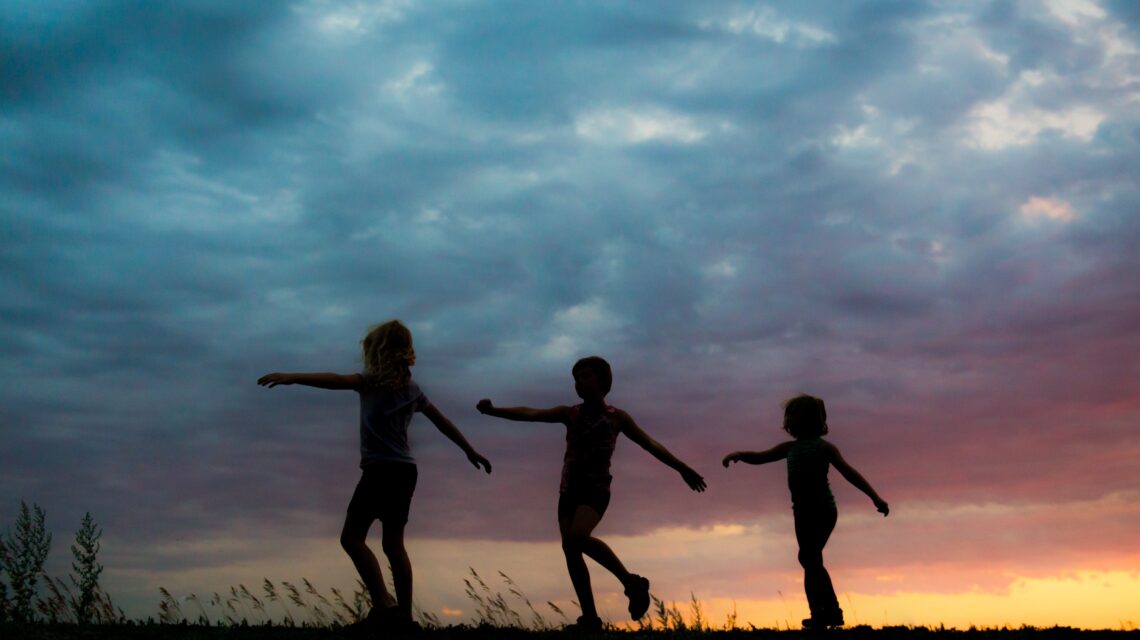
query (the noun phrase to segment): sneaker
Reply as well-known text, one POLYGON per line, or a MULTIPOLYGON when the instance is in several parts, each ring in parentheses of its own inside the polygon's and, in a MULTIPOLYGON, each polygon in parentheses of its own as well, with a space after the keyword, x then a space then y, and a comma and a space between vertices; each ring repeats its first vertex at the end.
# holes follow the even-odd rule
POLYGON ((815 616, 803 620, 802 624, 805 629, 826 629, 832 627, 841 627, 845 625, 842 609, 836 609, 835 611, 819 616, 815 616))
POLYGON ((398 635, 402 637, 406 637, 420 634, 423 630, 422 626, 414 620, 403 620, 385 628, 386 632, 398 635))
POLYGON ((372 607, 367 615, 363 618, 346 626, 345 630, 352 634, 361 633, 371 633, 383 627, 387 619, 387 614, 385 608, 381 607, 372 607))
POLYGON ((379 627, 385 633, 405 636, 418 633, 422 630, 422 626, 411 617, 411 615, 402 612, 397 606, 384 608, 379 627))
POLYGON ((395 605, 390 607, 373 607, 365 618, 346 627, 346 631, 353 635, 373 635, 377 633, 405 636, 422 631, 422 626, 409 617, 405 617, 395 605))
POLYGON ((565 626, 563 630, 569 633, 596 633, 601 632, 603 628, 603 624, 600 618, 596 617, 592 617, 580 616, 576 622, 565 626))
POLYGON ((650 604, 649 587, 649 582, 646 578, 632 573, 632 578, 630 583, 626 588, 624 592, 629 599, 629 605, 628 609, 632 620, 638 620, 644 616, 647 612, 650 604))

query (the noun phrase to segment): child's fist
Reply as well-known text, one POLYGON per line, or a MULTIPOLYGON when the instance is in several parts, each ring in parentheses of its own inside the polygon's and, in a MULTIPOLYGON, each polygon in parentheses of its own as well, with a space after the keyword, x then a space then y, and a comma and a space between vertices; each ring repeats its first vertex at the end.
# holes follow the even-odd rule
POLYGON ((476 407, 478 411, 482 414, 486 414, 493 409, 493 405, 491 400, 485 398, 478 401, 476 407))

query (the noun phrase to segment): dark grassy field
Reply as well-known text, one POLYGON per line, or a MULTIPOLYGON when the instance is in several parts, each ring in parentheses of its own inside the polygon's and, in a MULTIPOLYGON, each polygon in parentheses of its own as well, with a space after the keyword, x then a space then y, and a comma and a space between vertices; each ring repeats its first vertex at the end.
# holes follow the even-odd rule
POLYGON ((597 634, 574 635, 559 631, 534 631, 516 628, 472 627, 459 626, 427 630, 406 637, 373 633, 365 634, 345 629, 254 626, 209 627, 190 625, 170 625, 144 624, 87 626, 38 624, 19 627, 0 625, 0 640, 144 640, 157 639, 182 640, 315 640, 407 638, 426 640, 564 640, 576 638, 596 638, 606 640, 662 640, 671 639, 734 640, 759 639, 788 640, 825 637, 835 640, 1059 640, 1070 638, 1140 640, 1140 630, 1120 631, 1091 631, 1067 628, 1036 629, 1032 628, 1010 629, 953 630, 901 627, 882 628, 858 627, 819 632, 767 630, 696 631, 686 630, 652 631, 607 631, 597 634))

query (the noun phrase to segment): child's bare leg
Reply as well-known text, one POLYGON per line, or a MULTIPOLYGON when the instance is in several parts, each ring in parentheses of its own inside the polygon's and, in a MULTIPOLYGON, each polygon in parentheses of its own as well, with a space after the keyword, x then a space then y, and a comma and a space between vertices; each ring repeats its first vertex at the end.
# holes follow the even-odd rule
POLYGON ((589 535, 600 518, 594 510, 580 505, 571 519, 563 519, 559 521, 563 549, 569 574, 584 618, 598 618, 592 591, 590 575, 583 556, 589 535))
POLYGON ((396 595, 396 604, 403 619, 410 620, 412 615, 413 576, 411 564, 404 542, 404 524, 396 526, 385 524, 383 528, 382 547, 391 567, 396 595))
POLYGON ((604 541, 591 535, 602 517, 593 509, 586 506, 579 506, 570 525, 571 535, 577 536, 581 541, 581 548, 582 552, 615 575, 623 585, 627 585, 631 577, 630 573, 612 550, 604 541))
POLYGON ((627 585, 630 581, 631 575, 614 552, 610 549, 606 543, 599 539, 591 536, 586 540, 583 552, 589 557, 594 560, 615 575, 623 585, 627 585))
POLYGON ((342 547, 350 557, 375 606, 381 608, 389 606, 391 599, 384 584, 379 564, 374 554, 366 544, 366 536, 372 522, 372 518, 354 515, 350 513, 346 518, 340 539, 342 547))

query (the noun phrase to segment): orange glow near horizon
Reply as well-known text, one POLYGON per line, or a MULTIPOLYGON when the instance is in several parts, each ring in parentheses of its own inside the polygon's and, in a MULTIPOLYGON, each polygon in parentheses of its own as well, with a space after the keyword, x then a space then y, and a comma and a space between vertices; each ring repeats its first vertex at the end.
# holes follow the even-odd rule
MULTIPOLYGON (((1094 630, 1105 629, 1134 630, 1140 618, 1134 610, 1140 599, 1140 574, 1133 572, 1079 572, 1071 576, 1036 579, 1017 578, 1008 593, 990 593, 966 591, 957 593, 903 593, 887 595, 839 594, 848 626, 864 624, 874 627, 893 626, 909 626, 958 628, 1019 628, 1023 626, 1043 628, 1062 626, 1094 630)), ((760 628, 798 628, 799 622, 806 614, 806 604, 799 593, 785 601, 778 600, 717 599, 703 602, 707 620, 715 627, 723 624, 735 606, 739 626, 747 627, 749 622, 760 628)))
MULTIPOLYGON (((979 577, 965 566, 947 567, 947 572, 930 565, 888 571, 831 569, 848 625, 968 628, 1072 627, 1086 629, 1135 629, 1140 619, 1135 613, 1135 603, 1140 601, 1140 571, 1061 569, 1029 577, 1003 572, 1009 587, 978 587, 979 577), (925 570, 945 579, 937 593, 914 590, 908 576, 925 570)), ((790 540, 773 539, 754 526, 720 525, 704 529, 665 529, 641 536, 603 536, 633 570, 643 571, 653 579, 652 592, 691 622, 694 597, 705 621, 711 628, 724 628, 734 610, 737 628, 798 628, 807 611, 790 540), (773 556, 779 567, 770 567, 773 556)), ((472 621, 474 608, 462 588, 472 565, 493 590, 501 592, 526 621, 530 618, 523 602, 514 600, 497 572, 505 573, 553 625, 565 622, 543 604, 551 600, 573 618, 572 591, 557 542, 525 543, 478 540, 413 540, 408 543, 416 573, 416 600, 419 607, 438 616, 443 625, 472 621)), ((180 596, 227 590, 233 585, 308 578, 322 590, 334 586, 350 594, 355 587, 355 571, 332 539, 282 540, 281 557, 261 562, 242 561, 226 567, 156 574, 115 572, 110 563, 107 588, 112 594, 142 595, 141 609, 124 600, 129 617, 155 615, 159 585, 180 596)), ((591 562, 595 594, 602 618, 626 627, 626 601, 616 580, 591 562)), ((1117 566, 1136 566, 1136 557, 1121 558, 1117 566)), ((976 572, 994 574, 1002 568, 978 566, 976 572)))

